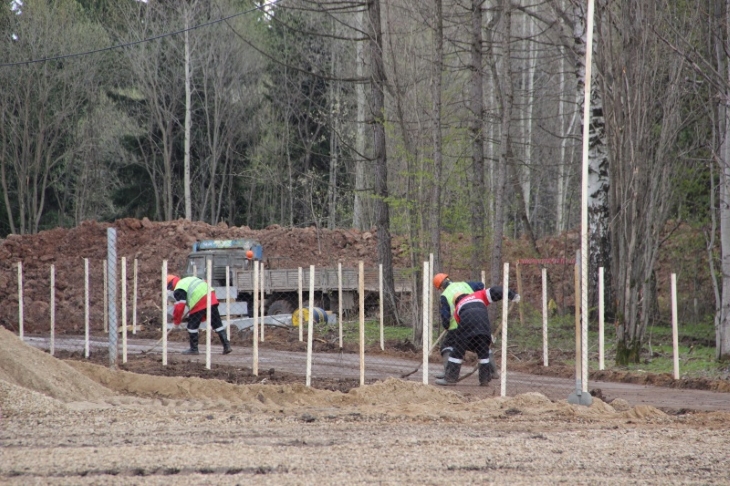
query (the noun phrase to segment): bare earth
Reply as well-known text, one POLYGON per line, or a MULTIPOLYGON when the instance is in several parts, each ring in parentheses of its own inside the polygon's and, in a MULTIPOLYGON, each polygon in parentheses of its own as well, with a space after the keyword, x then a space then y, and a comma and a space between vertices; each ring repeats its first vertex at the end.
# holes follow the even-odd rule
MULTIPOLYGON (((572 372, 557 355, 548 370, 524 357, 510 361, 506 383, 508 397, 500 398, 500 382, 479 388, 474 375, 448 389, 422 384, 420 371, 402 379, 421 362, 415 350, 391 346, 386 354, 370 347, 366 352, 366 386, 359 386, 359 357, 353 345, 338 353, 327 340, 315 342, 311 387, 305 387, 305 345, 288 335, 267 334, 266 344, 261 344, 259 376, 252 374, 250 338, 233 336, 234 353, 223 357, 216 341, 211 371, 204 368, 205 356, 189 359, 175 353, 185 348, 184 335, 171 336, 169 366, 161 366, 159 350, 148 352, 160 336, 150 331, 130 340, 129 361, 110 371, 104 336, 98 335, 102 316, 102 262, 106 255, 106 229, 111 226, 118 230, 118 256, 139 260, 139 322, 150 329, 160 329, 158 297, 161 262, 167 258, 171 269, 178 269, 196 239, 254 237, 263 243, 271 262, 285 267, 375 264, 375 231, 270 228, 255 230, 180 221, 161 223, 126 218, 112 224, 88 222, 69 230, 60 228, 35 235, 13 236, 0 243, 0 297, 5 311, 0 317, 0 485, 262 484, 291 485, 430 484, 657 484, 730 484, 730 382, 608 372, 592 372, 589 390, 594 396, 590 406, 568 404, 567 397, 576 388, 572 372), (83 360, 79 334, 83 327, 83 258, 90 259, 92 312, 96 343, 90 360, 83 360), (56 270, 56 358, 37 348, 49 349, 48 277, 50 264, 56 270), (17 340, 17 262, 23 262, 26 345, 17 340)), ((468 262, 459 260, 459 235, 444 240, 444 266, 456 279, 469 276, 468 262)), ((541 245, 552 258, 573 256, 578 239, 569 235, 541 245)), ((525 268, 523 298, 538 305, 540 275, 529 276, 525 268)), ((506 241, 505 255, 510 261, 530 254, 523 243, 506 241)), ((407 260, 405 246, 393 241, 394 265, 403 266, 407 260)), ((568 290, 555 298, 561 305, 570 306, 571 286, 557 285, 568 290)), ((572 270, 562 277, 563 284, 572 282, 572 270)), ((463 375, 472 369, 473 363, 465 363, 463 375)), ((436 360, 430 364, 431 375, 438 367, 436 360)))
MULTIPOLYGON (((595 396, 591 406, 571 405, 563 398, 551 399, 543 393, 530 392, 499 399, 498 384, 482 387, 466 385, 445 389, 393 377, 344 392, 307 387, 300 383, 242 385, 211 378, 150 375, 119 371, 85 361, 60 360, 21 342, 9 332, 0 329, 0 484, 324 484, 558 484, 728 484, 730 411, 700 411, 687 408, 680 413, 616 397, 607 402, 595 396)), ((228 356, 214 355, 215 373, 236 369, 248 357, 241 347, 228 356)), ((266 380, 288 379, 285 351, 264 350, 277 368, 266 380)), ((372 361, 374 369, 414 369, 414 361, 383 356, 384 362, 372 361)), ((699 392, 713 394, 727 403, 728 393, 665 389, 682 395, 690 406, 699 392)), ((127 365, 141 366, 159 356, 139 356, 127 365)), ((182 360, 182 365, 205 375, 199 362, 182 360)), ((343 353, 341 373, 349 374, 351 357, 343 353)), ((636 391, 647 386, 621 384, 636 391)))

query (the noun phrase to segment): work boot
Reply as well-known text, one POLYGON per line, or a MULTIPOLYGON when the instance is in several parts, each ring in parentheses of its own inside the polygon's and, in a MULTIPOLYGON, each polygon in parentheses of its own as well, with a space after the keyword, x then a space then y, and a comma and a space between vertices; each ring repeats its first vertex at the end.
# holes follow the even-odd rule
POLYGON ((461 364, 450 361, 448 361, 445 368, 445 374, 444 378, 435 380, 435 384, 443 386, 451 386, 455 385, 458 381, 460 373, 461 364))
POLYGON ((232 352, 231 346, 227 336, 225 328, 224 330, 218 332, 218 335, 220 339, 223 346, 223 353, 221 354, 228 354, 232 352))
POLYGON ((199 337, 199 333, 194 333, 188 332, 189 336, 190 348, 187 350, 182 352, 183 355, 198 355, 199 353, 198 349, 199 337))
POLYGON ((480 363, 478 367, 479 379, 479 386, 487 386, 493 377, 491 363, 491 361, 487 363, 480 363))
POLYGON ((447 350, 442 352, 443 364, 443 370, 438 372, 435 376, 438 379, 443 379, 445 376, 448 360, 451 354, 450 350, 447 350))

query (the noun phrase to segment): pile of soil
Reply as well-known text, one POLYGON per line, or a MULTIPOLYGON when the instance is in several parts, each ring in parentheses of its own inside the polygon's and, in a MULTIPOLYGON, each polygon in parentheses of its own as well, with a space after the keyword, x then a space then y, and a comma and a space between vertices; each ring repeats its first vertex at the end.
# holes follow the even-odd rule
MULTIPOLYGON (((374 231, 340 230, 324 230, 313 227, 292 229, 273 226, 263 230, 252 230, 247 227, 228 227, 222 223, 216 226, 184 220, 165 222, 152 222, 146 219, 122 219, 110 224, 87 221, 72 229, 58 228, 33 235, 11 235, 0 244, 0 297, 4 303, 4 312, 0 317, 0 325, 18 333, 18 262, 22 262, 23 277, 24 323, 26 333, 47 332, 50 320, 50 289, 51 267, 54 266, 56 331, 60 333, 84 330, 84 259, 89 259, 90 319, 93 328, 102 322, 104 261, 107 257, 107 228, 116 228, 117 254, 120 264, 117 274, 121 279, 121 258, 126 257, 128 307, 130 314, 133 288, 134 259, 138 260, 138 323, 158 328, 159 321, 160 279, 163 260, 167 260, 170 273, 181 271, 194 242, 205 239, 253 238, 263 245, 266 265, 270 268, 297 268, 311 265, 333 267, 340 263, 346 268, 357 268, 358 262, 363 261, 366 267, 376 266, 377 240, 374 231)), ((404 249, 394 238, 393 245, 394 266, 406 266, 404 249)), ((116 293, 121 296, 121 287, 116 293)))
MULTIPOLYGON (((0 320, 0 326, 18 333, 18 263, 22 261, 24 329, 26 333, 48 334, 50 318, 50 272, 53 265, 55 285, 55 330, 57 334, 77 334, 84 331, 84 259, 89 259, 90 317, 92 332, 100 332, 103 327, 103 289, 104 261, 107 256, 107 229, 116 229, 118 259, 126 257, 128 310, 131 319, 135 258, 138 263, 137 321, 142 330, 141 337, 159 338, 161 270, 163 260, 167 260, 170 271, 180 271, 194 242, 205 239, 253 238, 263 244, 266 263, 269 268, 334 267, 340 262, 346 268, 356 268, 360 260, 367 268, 377 265, 377 230, 361 231, 351 229, 285 228, 275 225, 262 230, 253 230, 247 227, 229 227, 224 223, 214 226, 205 223, 182 220, 159 222, 127 218, 111 223, 88 221, 73 229, 58 228, 33 235, 11 235, 0 243, 0 298, 4 305, 0 320)), ((518 259, 544 257, 571 260, 580 243, 578 232, 567 232, 557 237, 543 239, 538 243, 540 256, 526 239, 504 240, 505 261, 513 262, 518 259)), ((442 266, 454 280, 473 279, 474 275, 470 268, 468 250, 470 239, 461 234, 443 235, 442 266)), ((550 267, 551 289, 560 308, 567 309, 573 304, 573 267, 569 264, 550 267)), ((521 268, 522 300, 537 309, 541 306, 541 278, 539 265, 526 265, 521 268)), ((391 243, 395 268, 407 268, 410 264, 406 245, 396 236, 391 243)), ((272 334, 266 345, 295 351, 303 346, 288 333, 272 334)), ((599 378, 623 381, 658 383, 663 378, 627 373, 622 376, 608 370, 599 378)), ((724 382, 701 380, 681 380, 684 388, 717 389, 724 382)), ((314 342, 315 351, 339 351, 334 339, 325 337, 314 342)), ((410 343, 390 343, 388 353, 420 353, 410 343)), ((343 390, 350 388, 350 383, 324 383, 322 388, 343 390)), ((515 266, 511 265, 510 287, 516 286, 515 266)), ((561 372, 557 360, 551 359, 551 373, 561 372)), ((543 374, 542 367, 535 363, 534 370, 543 374)), ((525 367, 537 360, 524 359, 525 367)), ((566 367, 566 373, 573 373, 572 367, 566 367)), ((121 299, 121 288, 116 291, 121 299)))

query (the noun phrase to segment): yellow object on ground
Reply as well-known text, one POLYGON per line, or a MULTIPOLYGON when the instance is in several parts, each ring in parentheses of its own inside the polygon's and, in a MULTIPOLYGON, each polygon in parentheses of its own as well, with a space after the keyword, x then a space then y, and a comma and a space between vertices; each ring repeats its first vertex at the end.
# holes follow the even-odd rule
MULTIPOLYGON (((304 324, 308 323, 309 317, 309 308, 304 308, 295 310, 292 315, 292 324, 294 327, 298 327, 300 323, 300 318, 304 324)), ((320 308, 312 308, 313 314, 313 323, 326 322, 327 318, 326 311, 320 308)))

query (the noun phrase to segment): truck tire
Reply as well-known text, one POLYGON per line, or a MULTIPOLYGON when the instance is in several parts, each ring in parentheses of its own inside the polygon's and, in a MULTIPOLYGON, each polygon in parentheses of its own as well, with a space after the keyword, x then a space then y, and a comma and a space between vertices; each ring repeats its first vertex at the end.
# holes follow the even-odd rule
POLYGON ((292 314, 294 307, 289 301, 282 299, 273 302, 268 308, 267 315, 273 315, 292 314))

